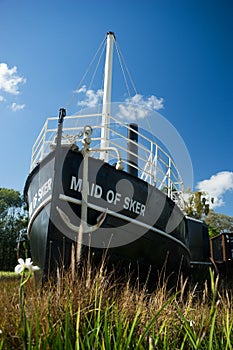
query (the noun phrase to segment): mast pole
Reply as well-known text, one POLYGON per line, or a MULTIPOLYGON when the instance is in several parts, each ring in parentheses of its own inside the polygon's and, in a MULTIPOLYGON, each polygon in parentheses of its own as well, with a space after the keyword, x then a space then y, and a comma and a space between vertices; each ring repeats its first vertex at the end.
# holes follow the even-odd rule
MULTIPOLYGON (((104 75, 104 90, 103 99, 102 118, 101 141, 101 147, 99 148, 105 148, 109 147, 109 119, 111 107, 111 99, 112 77, 112 70, 113 56, 113 52, 115 36, 113 32, 108 32, 107 35, 106 51, 106 55, 104 75)), ((106 150, 105 152, 101 152, 102 155, 100 157, 103 161, 108 162, 108 154, 106 150)))

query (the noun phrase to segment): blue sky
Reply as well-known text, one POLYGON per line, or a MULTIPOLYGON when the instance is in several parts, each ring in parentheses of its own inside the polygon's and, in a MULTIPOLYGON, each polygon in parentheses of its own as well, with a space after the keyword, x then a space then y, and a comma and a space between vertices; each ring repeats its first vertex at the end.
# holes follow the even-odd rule
MULTIPOLYGON (((233 121, 233 4, 231 0, 188 0, 105 1, 101 0, 57 0, 52 1, 0 0, 0 30, 1 34, 0 55, 0 154, 1 164, 0 187, 14 188, 22 191, 29 169, 32 146, 46 118, 50 116, 56 116, 60 107, 67 105, 72 96, 96 50, 109 30, 114 31, 119 45, 139 93, 147 98, 152 95, 164 99, 164 107, 160 112, 180 133, 189 151, 192 160, 194 175, 194 188, 204 188, 209 190, 216 198, 216 211, 233 216, 233 121)), ((113 100, 120 101, 124 96, 118 86, 113 92, 113 100)))

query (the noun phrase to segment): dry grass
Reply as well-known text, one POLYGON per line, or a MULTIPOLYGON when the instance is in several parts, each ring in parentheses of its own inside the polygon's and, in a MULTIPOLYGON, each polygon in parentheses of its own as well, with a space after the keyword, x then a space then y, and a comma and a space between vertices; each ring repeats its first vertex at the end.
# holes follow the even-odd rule
POLYGON ((40 291, 35 289, 33 278, 25 287, 25 306, 27 321, 27 333, 26 344, 22 338, 22 326, 20 322, 19 297, 19 279, 1 279, 0 310, 0 329, 2 333, 0 337, 0 349, 114 349, 232 349, 233 337, 232 333, 233 317, 232 293, 219 287, 218 279, 211 274, 210 281, 205 283, 203 288, 192 286, 185 281, 175 291, 168 290, 166 282, 160 283, 152 293, 148 293, 146 289, 133 286, 129 279, 125 281, 114 280, 113 274, 107 274, 102 267, 98 270, 89 269, 81 275, 76 273, 59 274, 57 282, 48 281, 40 291))

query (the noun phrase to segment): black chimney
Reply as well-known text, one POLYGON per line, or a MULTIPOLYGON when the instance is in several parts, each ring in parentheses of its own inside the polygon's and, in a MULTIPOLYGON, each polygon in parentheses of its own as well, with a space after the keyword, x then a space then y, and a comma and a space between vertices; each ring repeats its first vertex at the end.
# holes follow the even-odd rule
POLYGON ((138 125, 134 123, 131 123, 127 126, 129 126, 128 133, 128 140, 129 138, 128 145, 128 163, 127 169, 128 173, 132 175, 137 177, 138 175, 138 144, 137 146, 138 140, 138 125))

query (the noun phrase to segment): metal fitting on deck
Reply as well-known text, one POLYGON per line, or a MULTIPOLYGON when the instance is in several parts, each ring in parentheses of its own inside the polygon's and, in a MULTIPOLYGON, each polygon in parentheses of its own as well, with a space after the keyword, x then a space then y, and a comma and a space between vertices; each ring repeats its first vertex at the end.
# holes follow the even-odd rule
POLYGON ((83 136, 84 136, 82 141, 83 149, 82 147, 82 152, 90 151, 89 150, 89 148, 91 143, 92 127, 88 125, 87 124, 84 128, 84 132, 83 136))

